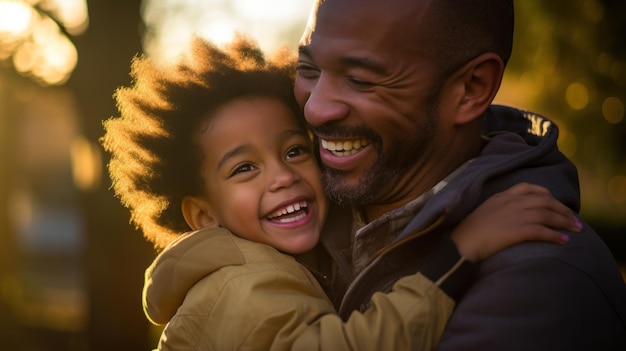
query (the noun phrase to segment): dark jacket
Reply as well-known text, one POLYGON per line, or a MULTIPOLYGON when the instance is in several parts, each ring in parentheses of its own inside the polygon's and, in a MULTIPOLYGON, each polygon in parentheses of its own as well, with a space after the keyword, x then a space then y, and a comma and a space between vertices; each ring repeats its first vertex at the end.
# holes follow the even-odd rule
MULTIPOLYGON (((583 232, 570 235, 571 239, 567 245, 534 242, 521 244, 502 251, 483 262, 469 289, 460 301, 445 330, 439 350, 626 350, 626 287, 612 255, 598 235, 586 223, 583 232)), ((345 253, 349 248, 349 241, 337 233, 327 232, 322 239, 325 252, 333 263, 320 269, 326 271, 322 283, 337 306, 344 319, 353 311, 366 307, 374 291, 386 291, 398 277, 420 270, 426 262, 440 259, 429 255, 462 219, 487 198, 522 181, 538 184, 547 187, 554 196, 578 213, 580 206, 577 169, 557 148, 558 127, 540 115, 502 106, 493 106, 485 113, 485 132, 491 139, 479 156, 449 184, 426 203, 423 208, 406 227, 394 246, 376 259, 355 278, 345 266, 345 253)), ((446 284, 456 284, 451 278, 446 284)), ((443 287, 445 291, 459 290, 443 287)))

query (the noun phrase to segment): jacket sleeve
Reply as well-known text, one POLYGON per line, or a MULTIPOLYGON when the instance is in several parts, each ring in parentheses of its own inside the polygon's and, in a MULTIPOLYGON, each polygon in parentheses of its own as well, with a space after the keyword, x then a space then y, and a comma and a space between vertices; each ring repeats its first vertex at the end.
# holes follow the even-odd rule
MULTIPOLYGON (((562 249, 534 243, 519 245, 502 258, 494 255, 494 261, 485 261, 478 280, 459 302, 438 347, 439 351, 491 350, 626 350, 626 329, 610 299, 611 293, 603 292, 602 287, 609 279, 603 281, 599 272, 591 273, 572 263, 557 256, 540 253, 533 257, 527 253, 562 249), (523 260, 511 259, 516 252, 524 256, 523 260)), ((579 256, 590 256, 592 249, 588 247, 579 256)), ((602 259, 598 254, 596 261, 602 259)))
MULTIPOLYGON (((369 350, 393 349, 404 350, 432 348, 436 343, 454 306, 454 301, 421 273, 403 278, 396 283, 392 292, 388 294, 377 293, 373 298, 372 305, 365 313, 355 312, 348 321, 343 322, 313 277, 304 268, 296 274, 274 266, 274 269, 257 270, 253 275, 242 275, 228 281, 212 304, 210 314, 204 316, 193 313, 177 314, 164 330, 159 348, 165 350, 332 350, 344 349, 369 350)), ((201 292, 195 290, 192 295, 201 292)))
MULTIPOLYGON (((432 349, 436 344, 454 307, 454 301, 432 282, 420 273, 400 279, 394 286, 392 292, 385 294, 379 292, 373 295, 370 307, 363 313, 355 311, 345 323, 336 314, 326 314, 314 320, 303 328, 294 339, 291 350, 300 350, 425 350, 432 349)), ((277 344, 276 350, 284 348, 277 344)))

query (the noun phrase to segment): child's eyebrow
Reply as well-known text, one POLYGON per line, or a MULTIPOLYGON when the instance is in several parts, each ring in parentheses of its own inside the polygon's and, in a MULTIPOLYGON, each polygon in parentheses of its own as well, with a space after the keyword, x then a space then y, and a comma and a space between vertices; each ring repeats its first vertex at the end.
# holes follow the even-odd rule
MULTIPOLYGON (((222 167, 225 162, 239 154, 244 153, 253 147, 248 144, 244 144, 238 146, 233 149, 226 152, 219 161, 217 167, 218 171, 222 167)), ((284 140, 294 136, 302 136, 306 138, 307 134, 305 130, 297 129, 289 129, 284 131, 280 134, 280 138, 284 140)))
POLYGON ((217 169, 220 169, 223 165, 226 162, 238 154, 244 153, 247 149, 250 149, 250 145, 246 144, 245 145, 241 145, 225 153, 223 157, 219 160, 217 167, 217 169))
POLYGON ((291 137, 295 135, 300 136, 307 136, 307 132, 305 130, 297 129, 288 129, 290 130, 286 130, 281 133, 281 137, 285 139, 291 137))

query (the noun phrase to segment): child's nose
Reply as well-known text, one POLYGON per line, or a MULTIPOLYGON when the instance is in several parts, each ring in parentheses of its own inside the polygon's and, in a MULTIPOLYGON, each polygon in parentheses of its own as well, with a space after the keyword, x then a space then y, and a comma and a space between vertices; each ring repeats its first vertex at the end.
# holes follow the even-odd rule
POLYGON ((284 164, 280 164, 275 167, 273 172, 271 173, 270 190, 275 191, 283 188, 287 188, 291 186, 295 183, 300 179, 298 174, 290 167, 284 164))

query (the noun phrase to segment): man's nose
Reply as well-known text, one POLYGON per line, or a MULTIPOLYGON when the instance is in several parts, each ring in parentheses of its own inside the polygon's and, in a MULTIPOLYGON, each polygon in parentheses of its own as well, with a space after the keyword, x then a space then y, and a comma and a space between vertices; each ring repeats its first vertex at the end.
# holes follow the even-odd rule
POLYGON ((349 112, 349 106, 343 102, 343 98, 340 87, 336 79, 327 78, 322 74, 315 83, 311 84, 308 98, 304 106, 304 113, 306 121, 312 126, 320 126, 335 123, 347 117, 349 112))

